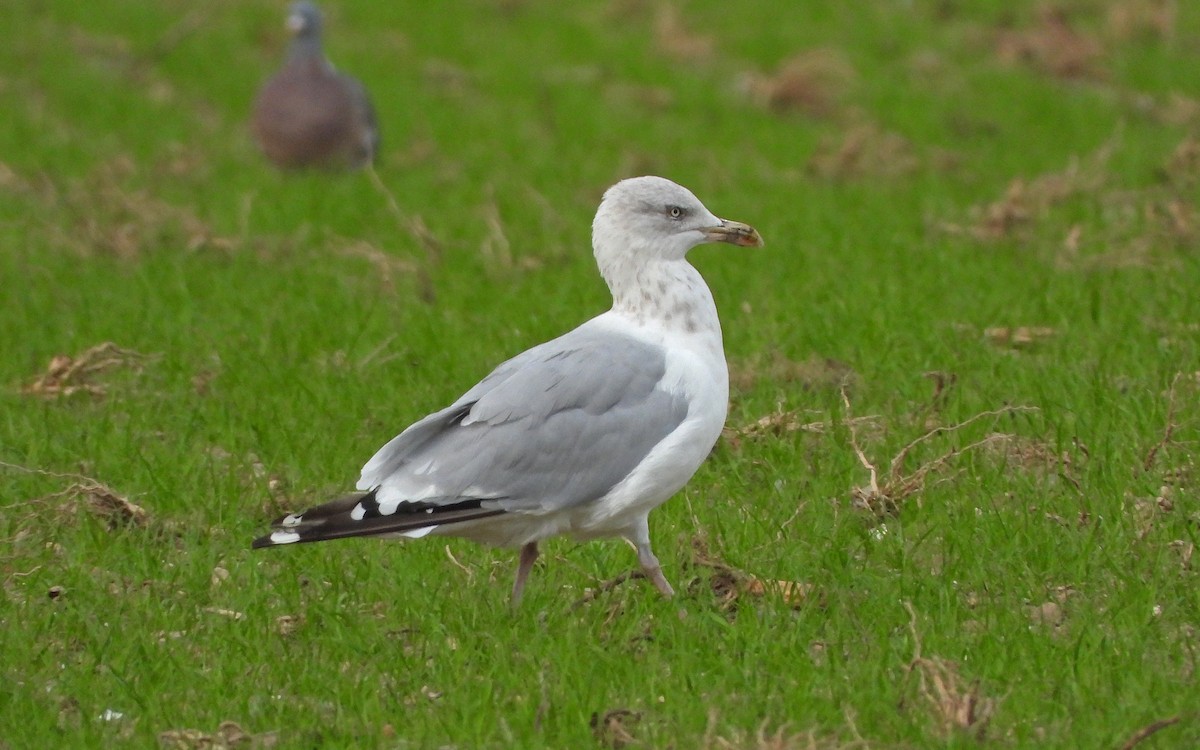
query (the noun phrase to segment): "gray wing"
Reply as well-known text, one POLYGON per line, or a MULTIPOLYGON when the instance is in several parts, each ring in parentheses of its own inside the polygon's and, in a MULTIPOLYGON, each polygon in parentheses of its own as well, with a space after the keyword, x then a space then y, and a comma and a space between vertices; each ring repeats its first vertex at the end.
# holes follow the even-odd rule
POLYGON ((363 490, 377 490, 385 516, 392 501, 458 506, 468 500, 488 501, 485 506, 510 511, 555 511, 598 499, 630 473, 652 448, 686 419, 687 401, 658 387, 666 369, 663 349, 617 334, 579 329, 506 361, 452 405, 420 421, 383 447, 364 467, 358 487, 363 490))

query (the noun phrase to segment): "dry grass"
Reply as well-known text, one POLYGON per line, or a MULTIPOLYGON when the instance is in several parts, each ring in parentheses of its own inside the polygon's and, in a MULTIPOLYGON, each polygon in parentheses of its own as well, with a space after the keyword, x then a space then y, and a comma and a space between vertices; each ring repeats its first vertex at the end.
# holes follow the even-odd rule
POLYGON ((1121 0, 1108 4, 1105 16, 1105 29, 1108 36, 1117 41, 1127 41, 1140 39, 1168 41, 1177 37, 1178 0, 1121 0))
POLYGON ((1189 127, 1194 128, 1200 124, 1200 100, 1180 92, 1171 92, 1164 97, 1155 98, 1150 104, 1150 111, 1153 117, 1163 124, 1174 127, 1189 127))
POLYGON ((872 178, 894 179, 911 174, 919 169, 921 162, 911 142, 899 134, 884 130, 877 125, 868 123, 852 127, 837 137, 824 139, 814 151, 806 166, 810 172, 824 179, 841 180, 872 178))
POLYGON ((945 469, 953 459, 965 453, 1006 440, 1006 436, 994 433, 959 448, 952 448, 926 461, 910 472, 905 471, 906 460, 914 449, 938 436, 956 433, 966 427, 987 418, 997 418, 1004 415, 1038 411, 1032 406, 1008 406, 980 413, 953 425, 934 427, 908 443, 893 457, 881 483, 879 470, 866 456, 860 445, 857 430, 850 414, 851 408, 849 397, 843 389, 842 395, 852 447, 862 466, 868 471, 869 479, 866 485, 855 487, 851 490, 852 507, 862 510, 879 519, 896 514, 905 500, 920 493, 930 477, 945 469))
POLYGON ((147 355, 121 347, 112 342, 102 342, 75 356, 55 355, 48 364, 46 371, 19 389, 23 394, 50 398, 66 397, 81 393, 103 397, 107 392, 107 386, 97 381, 101 376, 118 369, 129 369, 139 373, 146 362, 157 358, 157 355, 147 355))
POLYGON ((916 698, 927 710, 938 732, 947 738, 960 732, 981 740, 996 710, 998 702, 982 694, 979 680, 967 681, 962 677, 959 666, 953 662, 939 657, 927 657, 922 654, 922 643, 916 624, 916 614, 910 603, 904 602, 910 616, 909 628, 913 642, 914 655, 906 670, 906 683, 911 689, 914 675, 916 698))
POLYGON ((995 53, 1000 60, 1008 64, 1024 64, 1054 77, 1066 79, 1097 79, 1105 76, 1102 61, 1105 49, 1101 40, 1095 36, 1080 30, 1069 12, 1062 7, 1046 6, 1039 11, 1034 25, 1025 28, 999 31, 995 43, 995 53))
POLYGON ((630 709, 620 708, 607 710, 602 714, 598 712, 592 714, 589 724, 596 739, 602 746, 615 750, 639 743, 632 731, 642 719, 642 713, 630 709))
POLYGON ((220 724, 215 732, 206 732, 196 729, 167 730, 158 734, 159 746, 165 750, 268 750, 278 745, 278 734, 274 732, 251 734, 232 721, 225 721, 220 724))
POLYGON ((841 51, 833 48, 817 48, 798 53, 780 63, 776 70, 768 74, 750 73, 744 75, 740 85, 754 103, 773 112, 784 113, 796 112, 814 118, 829 118, 837 114, 841 106, 842 95, 852 84, 856 76, 853 66, 841 51))
POLYGON ((704 576, 691 579, 687 585, 690 594, 699 594, 705 587, 714 596, 720 609, 727 613, 733 613, 748 599, 761 599, 765 597, 776 597, 790 607, 797 608, 814 601, 820 606, 825 596, 813 584, 799 581, 767 580, 732 566, 713 553, 704 537, 700 535, 693 537, 691 557, 686 566, 688 570, 704 571, 704 576))
POLYGON ((1053 208, 1078 195, 1096 192, 1104 186, 1109 178, 1107 164, 1111 157, 1113 144, 1109 143, 1084 159, 1072 158, 1064 170, 1041 175, 1029 180, 1018 178, 1011 181, 1000 199, 971 209, 972 222, 965 227, 949 224, 943 226, 953 233, 964 233, 977 240, 985 242, 1026 237, 1029 230, 1045 219, 1053 208))
POLYGON ((242 245, 236 238, 220 236, 192 208, 174 204, 156 196, 148 188, 132 186, 139 177, 138 168, 130 158, 122 156, 101 164, 82 180, 70 180, 58 196, 59 208, 73 221, 70 230, 58 233, 60 244, 81 256, 106 255, 131 261, 163 248, 182 246, 189 251, 208 249, 229 252, 242 245))
POLYGON ((658 7, 654 21, 654 43, 657 50, 668 57, 683 62, 696 62, 709 60, 714 56, 716 49, 716 40, 714 36, 697 32, 686 22, 686 15, 679 6, 671 2, 664 2, 658 7))
MULTIPOLYGON (((738 426, 727 426, 723 429, 722 436, 735 449, 740 447, 743 439, 751 440, 777 438, 798 432, 817 434, 827 434, 838 424, 828 419, 811 420, 804 417, 816 413, 782 409, 762 417, 749 424, 738 426)), ((844 424, 858 430, 866 429, 876 433, 882 430, 882 418, 879 414, 848 418, 844 424)))
POLYGON ((987 437, 992 438, 984 447, 983 453, 1008 467, 1012 467, 1025 472, 1044 473, 1059 470, 1069 474, 1075 461, 1067 453, 1057 454, 1053 447, 1043 441, 1011 433, 993 433, 987 437))
POLYGON ((61 524, 76 516, 81 509, 90 515, 103 520, 110 530, 127 526, 144 527, 148 525, 149 515, 143 507, 131 501, 107 485, 89 477, 78 474, 67 474, 35 469, 0 461, 0 469, 72 481, 66 488, 31 500, 25 500, 2 507, 7 511, 25 510, 26 515, 18 520, 18 525, 30 519, 44 515, 42 508, 48 504, 53 508, 52 515, 56 524, 61 524))
POLYGON ((1179 723, 1183 718, 1178 715, 1155 721, 1147 725, 1138 729, 1126 742, 1122 744, 1120 750, 1131 750, 1142 742, 1158 732, 1164 729, 1179 723))
POLYGON ((1149 472, 1156 462, 1161 452, 1175 444, 1175 436, 1180 426, 1178 412, 1177 393, 1181 387, 1188 389, 1188 402, 1194 402, 1197 388, 1200 384, 1200 372, 1189 374, 1178 372, 1173 377, 1166 395, 1166 405, 1167 409, 1162 437, 1146 453, 1142 463, 1142 471, 1149 472))
POLYGON ((986 341, 994 346, 1021 350, 1028 349, 1057 335, 1057 331, 1054 327, 1040 326, 1000 326, 984 328, 983 336, 986 341))
MULTIPOLYGON (((865 750, 872 745, 859 735, 849 740, 842 740, 824 735, 814 730, 799 732, 793 731, 786 725, 770 730, 766 722, 753 732, 741 731, 733 731, 723 735, 718 734, 715 712, 710 718, 709 727, 700 746, 700 750, 865 750)), ((851 734, 858 735, 851 723, 851 734)))
POLYGON ((1000 199, 972 207, 968 224, 942 223, 942 229, 952 234, 963 235, 981 243, 1016 242, 1042 251, 1056 269, 1069 270, 1104 268, 1140 268, 1179 263, 1179 256, 1200 247, 1200 223, 1191 193, 1200 180, 1200 147, 1193 136, 1186 136, 1162 161, 1159 184, 1132 189, 1116 183, 1119 176, 1110 171, 1107 165, 1118 140, 1111 141, 1085 158, 1073 157, 1063 170, 1011 181, 1000 199), (1102 217, 1099 222, 1066 224, 1064 219, 1071 207, 1089 206, 1102 217))
POLYGON ((258 74, 277 67, 283 35, 276 10, 228 1, 184 13, 136 0, 115 16, 81 3, 14 4, 0 91, 12 103, 0 189, 9 200, 0 273, 27 315, 43 310, 36 336, 11 335, 2 460, 78 472, 13 476, 0 511, 0 594, 11 700, 0 701, 11 746, 122 745, 203 748, 290 746, 603 747, 775 750, 1037 744, 1048 747, 1184 746, 1197 732, 1186 702, 1196 686, 1195 525, 1195 262, 1200 246, 1200 113, 1192 10, 1177 0, 1048 0, 1065 10, 1036 13, 1036 3, 845 4, 789 14, 768 3, 699 7, 681 0, 602 0, 592 7, 491 0, 476 8, 485 23, 464 26, 440 8, 347 2, 329 26, 330 55, 369 79, 386 138, 376 171, 344 179, 277 175, 256 158, 242 125, 258 74), (274 556, 245 549, 260 520, 325 498, 406 415, 477 372, 505 343, 479 339, 480 326, 523 339, 553 316, 583 314, 603 288, 586 253, 587 221, 603 186, 648 171, 683 180, 715 210, 771 230, 767 256, 739 259, 711 247, 697 253, 726 322, 731 351, 765 351, 731 366, 735 418, 722 446, 651 530, 670 537, 670 520, 714 533, 673 556, 681 597, 665 602, 636 577, 626 550, 566 543, 567 581, 593 582, 581 608, 550 588, 517 613, 506 607, 510 556, 462 543, 307 546, 274 556), (921 641, 908 650, 897 587, 919 607, 921 641), (1038 404, 1039 415, 962 418, 998 403, 1038 404), (960 224, 932 237, 922 211, 960 224), (987 631, 1000 623, 1013 646, 1000 654, 987 631), (842 386, 857 413, 827 408, 842 386), (971 321, 970 330, 947 342, 948 321, 971 321), (139 350, 83 351, 107 340, 139 350), (137 352, 167 352, 170 368, 137 352))

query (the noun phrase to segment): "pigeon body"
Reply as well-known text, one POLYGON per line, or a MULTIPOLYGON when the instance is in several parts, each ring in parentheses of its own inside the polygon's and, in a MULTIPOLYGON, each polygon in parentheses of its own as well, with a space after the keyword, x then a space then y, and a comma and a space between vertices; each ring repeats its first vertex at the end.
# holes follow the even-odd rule
POLYGON ((322 18, 316 6, 308 2, 298 2, 291 6, 286 26, 294 36, 284 66, 263 85, 254 103, 251 125, 256 141, 269 160, 281 168, 319 167, 328 168, 361 168, 372 161, 380 143, 374 110, 363 85, 354 78, 337 72, 325 57, 321 45, 322 18))

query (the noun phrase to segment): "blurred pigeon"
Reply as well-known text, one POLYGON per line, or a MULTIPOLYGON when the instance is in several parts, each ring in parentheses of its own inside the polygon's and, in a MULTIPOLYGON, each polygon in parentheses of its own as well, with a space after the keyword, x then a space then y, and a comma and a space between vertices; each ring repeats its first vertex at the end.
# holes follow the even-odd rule
POLYGON ((263 152, 277 167, 288 168, 314 166, 330 168, 360 168, 371 162, 380 144, 374 110, 362 84, 354 78, 337 73, 325 57, 321 45, 322 14, 314 4, 302 0, 291 5, 285 25, 293 37, 285 64, 262 88, 254 104, 252 130, 263 152))
POLYGON ((693 246, 716 241, 745 247, 760 246, 763 240, 751 226, 715 217, 689 190, 658 176, 622 180, 606 192, 593 223, 594 256, 613 297, 613 308, 563 335, 506 361, 451 405, 420 420, 385 445, 365 464, 356 488, 361 492, 276 520, 273 532, 254 541, 254 548, 359 536, 411 537, 450 535, 522 550, 511 597, 518 603, 542 539, 564 533, 580 539, 621 536, 635 548, 642 573, 667 597, 674 593, 649 545, 648 514, 683 487, 712 450, 727 414, 728 376, 716 306, 702 276, 684 257, 693 246))

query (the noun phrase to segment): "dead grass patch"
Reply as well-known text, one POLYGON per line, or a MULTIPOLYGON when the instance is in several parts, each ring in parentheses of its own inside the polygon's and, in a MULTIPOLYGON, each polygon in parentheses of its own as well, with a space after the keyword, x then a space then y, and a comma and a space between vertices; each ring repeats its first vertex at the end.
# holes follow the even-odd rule
POLYGON ((596 740, 605 747, 617 750, 638 743, 632 731, 643 718, 640 712, 625 708, 618 708, 608 710, 602 713, 594 712, 590 718, 589 725, 596 740))
POLYGON ((1194 135, 1188 135, 1174 148, 1162 166, 1162 173, 1167 182, 1177 189, 1182 190, 1189 190, 1200 184, 1200 139, 1194 135))
POLYGON ((1108 36, 1118 41, 1142 40, 1155 41, 1172 39, 1176 36, 1178 9, 1176 0, 1121 0, 1108 4, 1105 16, 1105 29, 1108 36))
MULTIPOLYGON (((1011 433, 998 432, 989 435, 990 440, 983 448, 983 454, 1006 467, 1010 467, 1027 473, 1048 474, 1055 472, 1078 490, 1081 486, 1075 475, 1075 466, 1081 459, 1068 451, 1057 452, 1048 442, 1011 433)), ((1087 449, 1080 442, 1075 445, 1086 461, 1087 449)))
POLYGON ((1045 471, 1057 465, 1058 457, 1055 452, 1047 443, 1011 433, 992 433, 997 439, 987 445, 985 452, 1010 465, 1026 471, 1045 471))
POLYGON ((917 657, 909 664, 909 674, 917 674, 917 693, 929 709, 935 723, 943 735, 948 735, 960 731, 976 737, 982 737, 994 711, 995 701, 982 695, 978 679, 968 682, 960 676, 958 664, 938 657, 929 658, 917 657))
POLYGON ((714 57, 716 50, 716 39, 713 35, 697 33, 685 22, 686 14, 675 3, 665 2, 658 7, 654 22, 654 43, 657 50, 669 57, 681 62, 694 62, 710 60, 714 57))
MULTIPOLYGON (((744 439, 754 440, 770 437, 780 437, 798 432, 817 434, 828 434, 837 424, 829 419, 809 419, 815 412, 780 409, 749 424, 735 427, 726 426, 722 432, 723 438, 736 450, 744 439)), ((882 418, 879 414, 848 418, 844 424, 876 433, 882 430, 882 418)))
POLYGON ((226 608, 212 606, 201 608, 203 612, 236 621, 241 621, 245 619, 245 615, 243 612, 226 608))
POLYGON ((828 118, 836 114, 840 108, 842 95, 852 84, 856 77, 854 68, 842 52, 832 48, 815 48, 798 53, 780 63, 772 73, 746 73, 738 85, 754 103, 763 108, 778 113, 797 112, 813 118, 828 118))
POLYGON ((1114 184, 1115 177, 1107 167, 1115 145, 1111 141, 1086 158, 1073 158, 1065 169, 1028 179, 1018 178, 1009 183, 1001 199, 970 208, 968 223, 943 222, 940 228, 949 233, 967 236, 981 243, 1015 242, 1042 249, 1055 267, 1065 270, 1149 267, 1176 262, 1175 255, 1200 249, 1200 222, 1191 192, 1200 181, 1200 145, 1190 136, 1181 141, 1164 160, 1159 169, 1160 181, 1144 187, 1130 188, 1114 184), (1062 218, 1073 207, 1085 207, 1099 218, 1087 226, 1075 221, 1064 228, 1062 218))
POLYGON ((1162 100, 1154 101, 1151 105, 1151 113, 1160 123, 1176 127, 1195 127, 1200 124, 1200 100, 1178 92, 1171 92, 1162 100))
POLYGON ((277 746, 279 741, 278 734, 274 732, 251 734, 232 721, 225 721, 220 723, 216 731, 210 733, 195 729, 183 729, 162 731, 158 736, 159 745, 166 750, 233 750, 237 748, 266 750, 277 746))
POLYGON ((146 510, 105 484, 87 476, 52 472, 0 461, 0 468, 30 474, 72 480, 66 488, 31 500, 27 500, 0 507, 4 511, 29 510, 29 514, 18 523, 45 515, 41 510, 42 506, 52 503, 54 524, 62 525, 78 515, 81 510, 87 514, 103 521, 110 530, 127 527, 146 528, 151 518, 146 510))
POLYGON ((730 565, 710 551, 709 545, 703 536, 697 535, 692 538, 692 554, 685 568, 690 571, 702 571, 707 575, 693 578, 687 584, 688 592, 695 596, 706 589, 716 598, 720 611, 733 614, 745 600, 775 597, 792 608, 797 608, 815 600, 819 606, 824 606, 824 594, 814 584, 798 581, 764 579, 730 565))
POLYGON ((1105 75, 1102 63, 1104 44, 1094 35, 1080 30, 1069 12, 1064 7, 1046 6, 1039 11, 1033 24, 1025 28, 1001 30, 996 36, 994 47, 996 56, 1005 64, 1021 64, 1057 78, 1066 79, 1100 79, 1105 75))
POLYGON ((1108 179, 1107 165, 1114 146, 1110 142, 1085 159, 1072 158, 1064 170, 1049 173, 1030 179, 1017 178, 1011 181, 1000 199, 971 209, 971 222, 965 226, 944 223, 943 228, 953 233, 964 234, 983 242, 1027 238, 1028 232, 1047 216, 1051 209, 1080 194, 1096 192, 1103 187, 1108 179))
MULTIPOLYGON (((1176 460, 1162 469, 1157 492, 1151 496, 1131 497, 1129 509, 1136 531, 1136 538, 1140 541, 1147 539, 1163 518, 1175 512, 1182 501, 1184 509, 1188 508, 1195 475, 1195 464, 1187 441, 1180 440, 1177 435, 1181 429, 1190 426, 1190 422, 1182 419, 1180 415, 1181 401, 1184 406, 1195 404, 1197 390, 1200 390, 1200 373, 1179 373, 1175 374, 1164 396, 1166 407, 1162 435, 1146 452, 1136 472, 1147 476, 1172 457, 1176 460)), ((1189 569, 1195 545, 1185 540, 1174 540, 1169 545, 1179 553, 1183 568, 1189 569)), ((1193 516, 1193 520, 1200 520, 1199 514, 1193 516)))
POLYGON ((868 123, 852 127, 839 136, 822 139, 807 162, 808 172, 825 179, 842 180, 870 178, 895 178, 907 176, 918 170, 921 164, 913 145, 908 139, 894 132, 887 131, 874 124, 868 123))
POLYGON ((112 342, 104 342, 73 356, 59 354, 52 357, 46 371, 19 390, 24 394, 50 398, 71 396, 81 392, 99 397, 106 394, 107 387, 97 381, 100 376, 118 369, 130 369, 139 374, 147 361, 157 359, 158 355, 148 355, 120 347, 112 342))
POLYGON ((985 328, 982 335, 987 342, 997 347, 1020 350, 1026 350, 1057 335, 1057 331, 1054 327, 1040 326, 999 326, 985 328))
POLYGON ((1189 540, 1177 539, 1169 543, 1168 547, 1174 551, 1178 556, 1181 569, 1188 570, 1192 570, 1192 562, 1195 552, 1195 543, 1189 540))
POLYGON ((104 521, 111 530, 126 526, 146 527, 150 516, 143 507, 132 502, 106 485, 97 482, 76 483, 61 493, 71 503, 84 505, 90 514, 104 521))
POLYGON ((958 456, 1003 440, 1002 433, 993 433, 961 447, 951 448, 920 464, 912 471, 905 471, 906 460, 915 449, 939 436, 953 434, 984 419, 995 419, 1005 415, 1038 411, 1035 407, 1021 406, 1006 406, 999 409, 982 412, 953 425, 936 426, 906 444, 891 460, 881 482, 879 470, 867 457, 860 445, 858 433, 851 416, 851 403, 844 389, 842 399, 846 409, 846 418, 852 447, 861 464, 869 473, 868 484, 851 489, 851 507, 864 511, 878 520, 897 514, 904 501, 910 497, 919 495, 924 489, 929 478, 941 472, 958 456))
POLYGON ((54 204, 62 208, 68 216, 68 228, 62 228, 54 224, 47 227, 59 246, 71 250, 80 256, 107 255, 126 260, 134 260, 149 252, 164 248, 180 248, 190 251, 209 249, 228 252, 240 247, 240 241, 234 238, 220 236, 190 208, 173 204, 156 196, 147 188, 133 187, 128 183, 137 178, 137 168, 130 156, 120 156, 100 165, 84 178, 71 180, 63 190, 56 189, 54 204))
POLYGON ((1166 409, 1165 421, 1162 437, 1147 450, 1142 462, 1142 472, 1148 472, 1153 468, 1161 453, 1177 444, 1175 436, 1181 425, 1179 416, 1178 395, 1180 390, 1186 390, 1186 403, 1194 403, 1196 392, 1200 383, 1200 372, 1190 373, 1176 372, 1165 395, 1166 409))
MULTIPOLYGON (((910 616, 909 628, 914 644, 914 655, 906 670, 905 692, 915 692, 916 701, 926 708, 937 730, 946 737, 961 733, 981 740, 997 706, 996 701, 983 695, 979 680, 965 680, 957 663, 938 657, 927 657, 922 654, 922 644, 916 625, 916 614, 911 604, 904 602, 910 616)), ((901 708, 912 702, 906 695, 901 708)))
POLYGON ((373 269, 383 292, 391 297, 397 294, 397 280, 402 279, 414 279, 419 290, 423 299, 432 294, 432 286, 428 276, 421 265, 409 259, 389 254, 367 240, 335 237, 331 248, 334 253, 345 257, 361 259, 367 261, 373 269))
POLYGON ((1181 721, 1182 716, 1174 716, 1152 722, 1134 732, 1126 742, 1122 744, 1120 750, 1131 750, 1139 744, 1156 733, 1181 721))
POLYGON ((710 713, 705 735, 700 744, 701 750, 864 750, 871 746, 859 733, 847 716, 852 740, 842 740, 822 735, 813 730, 802 732, 794 732, 785 724, 768 730, 769 723, 765 722, 754 731, 736 730, 728 731, 724 735, 718 734, 716 710, 710 713))

